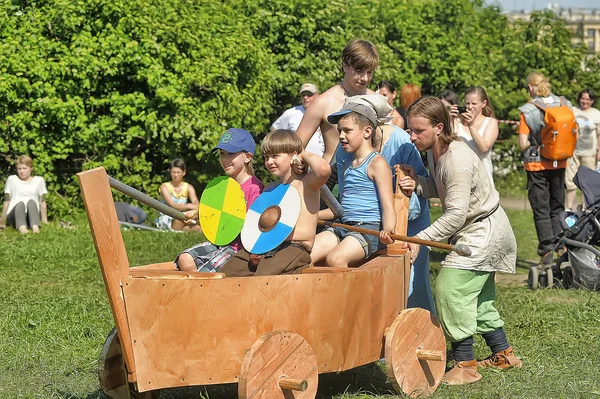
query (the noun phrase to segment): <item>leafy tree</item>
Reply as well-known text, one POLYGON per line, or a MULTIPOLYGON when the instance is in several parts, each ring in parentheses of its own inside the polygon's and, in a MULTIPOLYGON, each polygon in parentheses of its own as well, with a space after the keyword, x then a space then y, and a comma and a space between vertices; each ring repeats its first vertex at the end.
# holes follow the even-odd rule
MULTIPOLYGON (((600 59, 588 55, 582 46, 571 46, 571 33, 551 11, 535 13, 530 21, 509 22, 497 7, 483 5, 482 0, 358 0, 321 2, 316 0, 232 0, 193 2, 178 0, 77 0, 3 1, 0 10, 0 170, 11 171, 11 161, 24 152, 33 156, 37 172, 48 180, 50 212, 67 212, 80 201, 74 174, 83 169, 104 165, 111 175, 146 192, 156 193, 171 158, 183 157, 188 163, 193 182, 200 186, 222 173, 216 156, 210 152, 220 136, 228 127, 244 127, 260 140, 279 113, 298 102, 298 85, 309 80, 324 90, 341 80, 340 56, 345 43, 358 36, 376 43, 380 56, 380 64, 373 81, 388 79, 400 85, 411 82, 421 85, 423 93, 435 95, 448 87, 461 95, 471 84, 485 87, 500 118, 517 118, 517 107, 527 100, 523 79, 532 70, 542 70, 550 79, 555 92, 574 100, 577 92, 587 86, 599 91, 600 59)), ((265 177, 257 156, 258 173, 265 177)))

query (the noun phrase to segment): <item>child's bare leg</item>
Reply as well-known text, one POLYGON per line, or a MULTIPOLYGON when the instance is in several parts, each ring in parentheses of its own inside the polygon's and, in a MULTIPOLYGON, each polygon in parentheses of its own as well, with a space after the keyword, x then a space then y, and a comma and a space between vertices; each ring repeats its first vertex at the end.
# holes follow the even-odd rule
POLYGON ((181 221, 173 219, 171 225, 171 229, 173 230, 180 231, 184 229, 185 225, 181 221))
POLYGON ((177 263, 181 271, 189 272, 193 272, 197 271, 197 267, 192 256, 188 253, 182 253, 177 260, 177 263))
POLYGON ((365 258, 365 251, 361 243, 353 236, 347 236, 331 251, 326 256, 326 261, 328 266, 337 267, 348 267, 350 263, 358 261, 365 258))
POLYGON ((202 231, 202 229, 200 225, 199 224, 197 225, 187 226, 187 225, 182 228, 183 231, 188 232, 196 232, 201 233, 202 231))
POLYGON ((312 267, 317 262, 324 261, 328 253, 332 250, 338 245, 339 241, 338 237, 331 231, 324 231, 316 235, 314 244, 311 253, 312 267))

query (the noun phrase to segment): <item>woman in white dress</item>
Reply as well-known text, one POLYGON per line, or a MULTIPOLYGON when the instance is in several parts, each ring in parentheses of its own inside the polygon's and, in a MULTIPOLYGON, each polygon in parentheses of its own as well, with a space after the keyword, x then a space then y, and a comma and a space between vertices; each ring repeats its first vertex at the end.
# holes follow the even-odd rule
POLYGON ((494 111, 492 106, 484 89, 479 86, 475 86, 468 89, 465 93, 465 104, 466 112, 459 113, 460 122, 456 124, 457 134, 478 156, 482 161, 490 177, 493 185, 493 169, 491 157, 491 150, 498 136, 498 122, 494 115, 494 111))
POLYGON ((40 229, 41 223, 47 224, 47 206, 44 197, 47 193, 46 185, 44 179, 40 176, 32 176, 33 166, 32 160, 29 156, 23 155, 17 159, 16 163, 17 175, 13 175, 9 176, 6 182, 4 191, 5 195, 5 199, 0 220, 0 227, 5 227, 7 223, 23 234, 29 233, 29 229, 35 233, 39 233, 40 229))
POLYGON ((579 93, 577 98, 579 107, 574 107, 573 110, 579 129, 579 134, 573 156, 568 161, 565 178, 565 183, 567 188, 566 197, 566 208, 570 209, 574 209, 577 189, 573 179, 578 170, 581 165, 589 167, 591 169, 595 170, 597 165, 597 161, 600 161, 600 151, 598 151, 598 137, 600 134, 600 110, 593 107, 596 99, 596 95, 591 89, 587 88, 579 93))

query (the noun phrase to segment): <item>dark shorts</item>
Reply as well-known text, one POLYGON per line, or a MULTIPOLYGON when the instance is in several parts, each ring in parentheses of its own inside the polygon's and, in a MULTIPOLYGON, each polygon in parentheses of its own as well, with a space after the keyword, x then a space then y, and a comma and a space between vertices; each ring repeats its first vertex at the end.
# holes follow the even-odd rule
POLYGON ((186 253, 192 256, 199 272, 218 272, 223 265, 237 252, 230 246, 219 247, 209 242, 203 242, 185 250, 179 254, 175 260, 175 266, 179 269, 178 261, 181 254, 186 253))
POLYGON ((310 250, 304 245, 295 243, 285 242, 274 250, 269 252, 262 257, 257 265, 255 265, 255 256, 251 256, 245 249, 242 249, 229 260, 219 271, 226 274, 229 277, 239 277, 267 275, 297 274, 310 265, 311 261, 310 254, 310 250))
MULTIPOLYGON (((351 231, 341 227, 328 227, 323 230, 325 231, 329 231, 335 234, 338 239, 338 243, 345 239, 347 237, 354 237, 361 245, 365 253, 365 258, 369 257, 381 247, 385 245, 380 243, 378 236, 370 235, 351 231)), ((380 222, 374 221, 366 221, 364 222, 344 222, 344 224, 378 231, 382 228, 380 222)))

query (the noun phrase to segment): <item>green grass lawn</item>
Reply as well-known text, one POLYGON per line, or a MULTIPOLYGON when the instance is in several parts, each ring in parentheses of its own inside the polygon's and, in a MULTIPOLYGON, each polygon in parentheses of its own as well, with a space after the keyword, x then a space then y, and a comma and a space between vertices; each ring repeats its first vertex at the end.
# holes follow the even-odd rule
MULTIPOLYGON (((44 229, 40 235, 19 236, 14 230, 0 231, 0 398, 101 398, 97 376, 97 360, 103 343, 113 324, 89 229, 84 217, 75 219, 76 230, 65 230, 53 224, 44 229)), ((547 290, 531 291, 522 284, 498 287, 498 306, 505 319, 509 339, 524 362, 524 369, 501 372, 483 370, 484 379, 475 385, 460 387, 440 387, 432 398, 600 398, 600 321, 600 297, 597 293, 580 290, 547 290)), ((321 376, 318 398, 373 398, 394 397, 379 364, 374 364, 343 373, 321 376)), ((131 266, 171 260, 183 248, 197 242, 198 235, 127 231, 124 235, 131 266)), ((526 273, 530 261, 535 261, 535 232, 529 211, 508 211, 519 246, 519 273, 526 273)), ((221 399, 235 397, 235 385, 163 391, 162 398, 202 398, 221 399)), ((432 255, 432 278, 436 275, 443 253, 434 251, 432 255)), ((476 356, 487 356, 486 347, 477 339, 476 356)))

